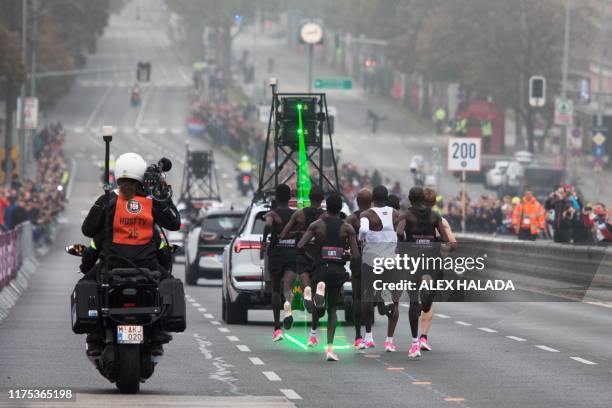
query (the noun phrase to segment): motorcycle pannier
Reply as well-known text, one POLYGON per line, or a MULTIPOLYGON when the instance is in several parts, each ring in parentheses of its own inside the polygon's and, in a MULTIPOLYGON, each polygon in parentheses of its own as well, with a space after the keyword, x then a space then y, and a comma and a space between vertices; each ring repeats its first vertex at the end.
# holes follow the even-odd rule
POLYGON ((186 305, 183 284, 181 280, 174 278, 169 278, 160 282, 159 287, 159 292, 164 312, 162 320, 162 326, 164 330, 175 332, 183 332, 186 327, 186 305))
POLYGON ((77 283, 71 297, 71 315, 73 332, 77 334, 88 333, 98 325, 100 313, 99 309, 100 305, 98 291, 98 282, 84 280, 77 283))

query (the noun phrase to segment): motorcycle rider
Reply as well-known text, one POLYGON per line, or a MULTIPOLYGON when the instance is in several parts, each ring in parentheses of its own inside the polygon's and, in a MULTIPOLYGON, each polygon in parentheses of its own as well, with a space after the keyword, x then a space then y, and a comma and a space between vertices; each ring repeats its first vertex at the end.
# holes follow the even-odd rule
MULTIPOLYGON (((171 199, 157 200, 147 195, 142 184, 147 165, 140 155, 131 152, 123 154, 116 160, 115 169, 118 188, 110 193, 108 200, 106 194, 100 196, 90 210, 82 225, 82 233, 92 239, 108 233, 108 241, 104 240, 101 256, 107 269, 138 267, 161 272, 161 280, 170 277, 169 271, 161 265, 156 256, 157 249, 155 225, 173 231, 180 230, 180 215, 171 199)), ((163 354, 162 344, 171 341, 171 336, 163 331, 157 329, 153 335, 151 351, 154 356, 163 354)), ((88 355, 95 355, 101 352, 103 333, 95 332, 88 335, 88 355)))
POLYGON ((236 167, 237 172, 238 170, 237 180, 239 189, 243 192, 243 195, 246 195, 246 191, 253 189, 251 178, 253 170, 253 165, 248 155, 242 155, 240 161, 236 167), (245 185, 245 177, 248 177, 248 183, 249 184, 245 185))

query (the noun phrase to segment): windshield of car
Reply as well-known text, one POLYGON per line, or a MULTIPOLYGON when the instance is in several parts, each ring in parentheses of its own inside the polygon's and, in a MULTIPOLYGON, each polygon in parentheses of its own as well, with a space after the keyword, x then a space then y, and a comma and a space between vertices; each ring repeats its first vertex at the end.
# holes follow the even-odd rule
POLYGON ((560 183, 562 176, 562 172, 556 169, 526 168, 525 171, 525 178, 528 185, 532 187, 540 186, 544 186, 548 187, 551 185, 556 185, 560 183))
POLYGON ((202 226, 202 230, 206 232, 221 234, 225 235, 229 234, 233 234, 237 232, 242 216, 238 214, 233 215, 225 214, 223 215, 213 215, 209 216, 203 220, 202 226))

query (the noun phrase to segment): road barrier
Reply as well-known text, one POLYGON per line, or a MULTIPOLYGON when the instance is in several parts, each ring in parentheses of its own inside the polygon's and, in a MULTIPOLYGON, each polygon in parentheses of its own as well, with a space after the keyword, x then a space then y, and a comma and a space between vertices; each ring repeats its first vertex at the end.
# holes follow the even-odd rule
POLYGON ((519 285, 530 290, 564 298, 582 300, 585 296, 602 301, 612 301, 612 248, 600 246, 572 245, 547 242, 518 241, 510 238, 493 238, 485 236, 458 234, 457 239, 460 243, 458 251, 462 255, 486 254, 486 267, 477 278, 511 279, 519 285))
POLYGON ((34 254, 32 226, 29 222, 25 222, 10 231, 0 234, 0 320, 7 316, 8 311, 27 287, 28 279, 35 270, 37 265, 34 254))

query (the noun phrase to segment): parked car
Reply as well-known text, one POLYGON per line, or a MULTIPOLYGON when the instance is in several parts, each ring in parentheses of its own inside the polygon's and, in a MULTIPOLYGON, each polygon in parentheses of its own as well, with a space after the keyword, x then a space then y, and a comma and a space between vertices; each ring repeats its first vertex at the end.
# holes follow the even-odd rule
POLYGON ((223 251, 237 232, 243 215, 243 211, 216 209, 212 209, 204 213, 193 225, 188 234, 185 249, 185 273, 187 285, 196 285, 199 278, 216 279, 221 278, 223 262, 223 251))
MULTIPOLYGON (((271 208, 269 202, 259 201, 251 204, 246 212, 236 235, 225 249, 223 255, 222 292, 222 319, 229 324, 246 324, 248 320, 248 309, 271 309, 271 282, 270 277, 265 269, 264 260, 260 256, 261 245, 265 221, 264 216, 271 208)), ((352 322, 352 287, 349 280, 343 286, 345 319, 348 323, 352 322)), ((350 269, 347 263, 346 270, 350 275, 350 269)))
POLYGON ((496 161, 493 168, 489 170, 486 174, 485 181, 485 187, 491 189, 496 189, 500 187, 503 183, 507 168, 508 168, 509 162, 504 160, 496 161))
POLYGON ((523 183, 524 171, 524 167, 517 161, 511 161, 509 163, 504 176, 503 181, 499 187, 500 196, 506 194, 513 195, 517 195, 520 193, 523 183))

